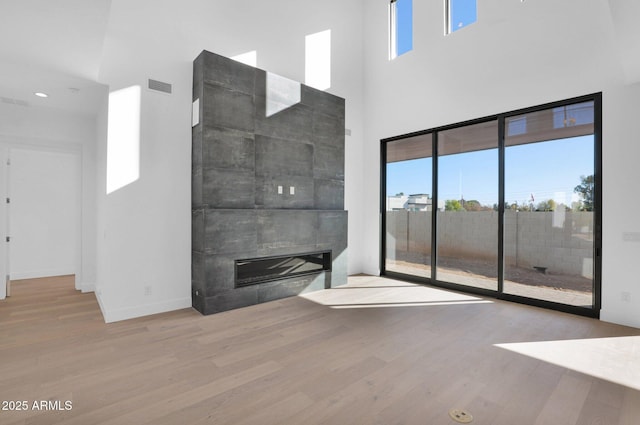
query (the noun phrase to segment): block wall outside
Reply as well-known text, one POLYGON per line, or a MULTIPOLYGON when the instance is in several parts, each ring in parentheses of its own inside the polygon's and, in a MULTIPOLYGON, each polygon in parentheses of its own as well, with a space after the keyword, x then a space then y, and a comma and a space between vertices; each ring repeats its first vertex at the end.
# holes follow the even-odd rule
MULTIPOLYGON (((593 212, 518 212, 506 211, 505 216, 505 229, 504 236, 505 262, 507 266, 527 268, 544 267, 551 273, 575 275, 591 278, 593 263, 593 212)), ((498 237, 498 213, 493 211, 469 212, 438 211, 438 254, 443 257, 453 257, 485 261, 497 261, 498 237)), ((387 211, 386 215, 387 231, 387 257, 392 259, 396 256, 409 259, 416 254, 429 254, 431 250, 431 212, 387 211)))

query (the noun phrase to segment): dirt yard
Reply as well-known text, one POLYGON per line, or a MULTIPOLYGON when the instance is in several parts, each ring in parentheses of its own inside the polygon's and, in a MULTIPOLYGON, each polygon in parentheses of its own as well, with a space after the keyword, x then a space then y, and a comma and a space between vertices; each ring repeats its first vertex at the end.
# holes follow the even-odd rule
MULTIPOLYGON (((592 280, 580 276, 556 274, 551 271, 544 273, 532 268, 528 269, 519 267, 507 266, 505 272, 505 280, 527 285, 552 288, 556 290, 565 290, 592 293, 592 280)), ((463 260, 447 257, 440 257, 438 266, 444 271, 448 273, 462 275, 469 277, 488 278, 493 279, 497 279, 497 264, 493 262, 463 260)), ((430 268, 430 264, 421 264, 417 262, 412 257, 411 261, 396 260, 397 265, 403 264, 415 268, 422 268, 426 269, 430 268)))

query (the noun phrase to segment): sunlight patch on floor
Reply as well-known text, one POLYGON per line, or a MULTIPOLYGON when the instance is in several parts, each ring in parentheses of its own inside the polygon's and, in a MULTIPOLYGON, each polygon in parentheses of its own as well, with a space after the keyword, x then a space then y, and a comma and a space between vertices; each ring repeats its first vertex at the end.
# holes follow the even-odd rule
POLYGON ((495 346, 592 376, 632 388, 640 390, 640 336, 629 336, 625 337, 616 337, 585 339, 496 344, 495 346))
POLYGON ((470 304, 493 303, 482 298, 414 284, 387 279, 381 279, 377 277, 363 276, 351 276, 347 285, 320 291, 304 294, 300 296, 311 301, 334 308, 372 308, 425 306, 470 304))

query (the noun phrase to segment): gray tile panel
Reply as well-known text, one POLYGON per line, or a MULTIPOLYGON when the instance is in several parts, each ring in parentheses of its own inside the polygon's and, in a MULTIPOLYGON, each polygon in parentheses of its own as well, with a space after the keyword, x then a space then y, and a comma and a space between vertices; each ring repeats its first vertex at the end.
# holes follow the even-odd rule
POLYGON ((191 190, 192 208, 198 208, 202 206, 202 185, 203 181, 202 168, 202 126, 196 126, 192 131, 192 183, 191 190))
POLYGON ((193 68, 193 80, 192 97, 192 101, 202 97, 204 80, 204 65, 206 54, 202 53, 204 54, 199 55, 194 61, 193 68))
POLYGON ((192 253, 191 275, 192 283, 196 281, 198 285, 203 285, 205 281, 204 268, 204 255, 201 251, 197 251, 193 250, 192 253))
POLYGON ((205 83, 214 84, 250 95, 254 95, 255 85, 255 78, 256 68, 250 66, 220 55, 213 54, 208 52, 203 52, 203 70, 202 75, 205 83))
POLYGON ((296 142, 257 134, 255 137, 256 161, 256 175, 264 177, 289 176, 302 176, 313 177, 314 148, 311 144, 296 142))
POLYGON ((205 211, 205 227, 204 232, 205 236, 204 247, 205 253, 212 254, 224 254, 252 252, 256 249, 257 241, 257 219, 255 211, 251 210, 221 210, 209 209, 205 211))
POLYGON ((243 287, 233 291, 229 291, 210 297, 206 297, 206 301, 205 314, 211 314, 226 311, 233 309, 254 305, 258 303, 258 289, 257 285, 243 287))
POLYGON ((207 126, 204 131, 202 146, 203 165, 205 169, 215 168, 226 169, 240 169, 253 171, 255 167, 255 145, 253 133, 225 128, 211 126, 207 126))
POLYGON ((314 147, 314 161, 313 172, 315 178, 338 180, 344 181, 344 146, 335 147, 335 146, 317 144, 314 147))
POLYGON ((210 169, 204 171, 203 177, 202 202, 210 208, 232 208, 253 209, 255 204, 255 176, 253 170, 223 169, 210 169))
POLYGON ((267 117, 267 99, 262 97, 255 97, 255 130, 256 134, 294 141, 300 141, 304 143, 308 143, 312 140, 313 132, 313 110, 308 106, 298 103, 267 117))
POLYGON ((335 248, 345 249, 347 245, 348 223, 348 215, 347 211, 320 211, 318 214, 318 220, 317 243, 326 246, 331 246, 335 248))
POLYGON ((340 180, 316 179, 315 182, 314 194, 315 198, 315 205, 317 209, 340 210, 344 208, 344 181, 340 180))
POLYGON ((192 212, 192 250, 202 252, 204 251, 205 230, 204 221, 204 209, 193 209, 192 212))
POLYGON ((303 246, 313 246, 316 242, 316 235, 318 223, 318 217, 316 211, 296 210, 257 210, 257 246, 258 250, 276 249, 283 248, 293 248, 303 246))
POLYGON ((344 117, 336 117, 319 113, 313 113, 312 118, 312 141, 316 144, 332 146, 336 148, 344 147, 345 139, 345 128, 344 117))
POLYGON ((266 302, 297 295, 311 289, 314 290, 319 290, 324 289, 324 279, 318 279, 318 275, 308 275, 294 278, 284 279, 280 281, 261 284, 258 287, 258 302, 266 302))
POLYGON ((286 176, 280 175, 278 176, 256 177, 255 198, 256 204, 256 208, 265 209, 314 209, 314 179, 310 177, 292 176, 286 176), (289 189, 294 187, 294 193, 292 196, 289 189), (280 186, 283 193, 277 193, 280 186))
POLYGON ((248 252, 229 254, 207 254, 204 258, 204 262, 203 266, 206 283, 206 296, 209 297, 235 290, 235 261, 246 258, 256 258, 258 254, 254 251, 246 251, 248 252))
POLYGON ((237 91, 213 84, 205 84, 204 88, 203 103, 203 114, 201 121, 205 127, 220 127, 250 132, 254 131, 254 99, 252 95, 237 91))
POLYGON ((302 85, 301 96, 301 102, 304 104, 312 107, 314 111, 322 114, 340 118, 345 116, 345 99, 335 96, 333 96, 323 91, 304 85, 302 85))

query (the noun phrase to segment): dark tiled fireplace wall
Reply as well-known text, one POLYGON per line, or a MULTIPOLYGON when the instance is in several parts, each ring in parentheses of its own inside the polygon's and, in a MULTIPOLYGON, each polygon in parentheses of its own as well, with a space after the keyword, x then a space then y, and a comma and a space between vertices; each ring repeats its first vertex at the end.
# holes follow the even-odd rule
POLYGON ((192 296, 193 307, 205 315, 339 285, 346 283, 347 213, 344 209, 344 99, 268 73, 264 71, 203 50, 194 63, 193 97, 200 120, 192 129, 192 296), (331 250, 333 270, 311 275, 299 276, 240 287, 235 286, 235 260, 308 253, 331 250))

